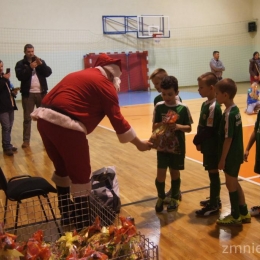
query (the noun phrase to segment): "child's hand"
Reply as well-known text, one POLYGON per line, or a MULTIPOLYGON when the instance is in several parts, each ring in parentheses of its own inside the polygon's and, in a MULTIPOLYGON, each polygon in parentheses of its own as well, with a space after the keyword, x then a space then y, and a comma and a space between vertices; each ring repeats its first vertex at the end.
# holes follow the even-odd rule
POLYGON ((244 154, 244 161, 247 162, 248 162, 247 158, 248 160, 249 151, 246 150, 244 154))
POLYGON ((225 161, 224 160, 220 160, 218 165, 218 169, 221 170, 223 170, 225 166, 225 161))

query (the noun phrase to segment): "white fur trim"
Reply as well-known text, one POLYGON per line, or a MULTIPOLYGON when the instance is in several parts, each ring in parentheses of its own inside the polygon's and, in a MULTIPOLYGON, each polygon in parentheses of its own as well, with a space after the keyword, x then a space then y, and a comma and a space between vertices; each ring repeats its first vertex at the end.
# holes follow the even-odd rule
POLYGON ((82 132, 86 134, 87 134, 87 131, 84 125, 80 122, 72 119, 68 116, 62 114, 48 108, 40 107, 36 109, 31 113, 31 116, 33 120, 44 119, 44 120, 56 125, 58 125, 64 128, 70 129, 82 132))
POLYGON ((91 192, 92 187, 91 182, 90 180, 90 182, 83 184, 73 184, 72 182, 71 187, 71 192, 74 198, 75 197, 82 197, 89 196, 91 192))
POLYGON ((128 131, 122 134, 117 134, 118 138, 121 143, 126 143, 132 141, 136 136, 136 134, 133 128, 130 128, 128 131))
POLYGON ((58 176, 54 170, 54 172, 52 177, 52 181, 58 186, 63 187, 69 187, 71 185, 71 181, 69 177, 70 176, 62 177, 58 176))

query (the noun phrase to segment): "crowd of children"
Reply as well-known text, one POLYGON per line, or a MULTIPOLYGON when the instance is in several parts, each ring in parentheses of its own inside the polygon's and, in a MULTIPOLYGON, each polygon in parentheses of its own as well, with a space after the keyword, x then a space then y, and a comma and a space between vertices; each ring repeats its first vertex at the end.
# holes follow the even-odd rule
MULTIPOLYGON (((251 223, 251 215, 256 215, 260 214, 260 206, 253 206, 249 212, 248 210, 243 190, 238 180, 238 176, 241 164, 246 161, 250 150, 254 142, 256 142, 255 172, 260 174, 260 115, 258 114, 254 129, 244 153, 243 143, 242 122, 240 112, 234 101, 237 90, 237 86, 233 80, 228 78, 219 80, 213 72, 208 72, 198 77, 198 91, 202 98, 206 98, 201 107, 199 120, 196 134, 194 138, 193 142, 197 150, 203 154, 203 165, 209 176, 210 186, 210 193, 208 199, 200 201, 201 208, 195 212, 197 216, 205 217, 218 214, 222 206, 220 195, 221 185, 219 171, 223 171, 225 176, 226 186, 229 193, 231 208, 231 214, 217 220, 217 225, 239 226, 243 223, 251 223), (220 105, 221 107, 222 103, 225 107, 223 114, 220 105)), ((179 171, 184 169, 185 147, 185 132, 190 132, 192 121, 188 107, 182 103, 179 96, 178 81, 175 77, 169 76, 164 69, 160 68, 151 73, 150 78, 159 94, 154 100, 153 127, 153 132, 167 122, 165 120, 168 111, 173 111, 178 114, 178 118, 176 122, 171 124, 172 133, 178 141, 173 143, 182 146, 178 153, 157 151, 157 175, 155 181, 158 197, 154 210, 158 213, 163 211, 166 198, 165 191, 166 172, 169 167, 171 179, 171 184, 170 201, 167 207, 168 212, 173 211, 178 209, 181 194, 180 189, 181 180, 179 171)), ((248 103, 246 113, 251 114, 259 103, 258 98, 259 92, 257 89, 257 83, 253 83, 248 92, 248 99, 254 99, 256 104, 248 103)))

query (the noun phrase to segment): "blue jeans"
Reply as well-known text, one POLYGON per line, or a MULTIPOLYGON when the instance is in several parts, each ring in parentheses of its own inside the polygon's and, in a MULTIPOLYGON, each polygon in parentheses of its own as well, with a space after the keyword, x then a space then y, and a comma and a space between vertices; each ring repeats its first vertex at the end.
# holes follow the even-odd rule
POLYGON ((0 121, 2 129, 2 146, 4 151, 12 149, 11 138, 11 132, 14 120, 14 110, 11 111, 2 113, 0 113, 0 121))

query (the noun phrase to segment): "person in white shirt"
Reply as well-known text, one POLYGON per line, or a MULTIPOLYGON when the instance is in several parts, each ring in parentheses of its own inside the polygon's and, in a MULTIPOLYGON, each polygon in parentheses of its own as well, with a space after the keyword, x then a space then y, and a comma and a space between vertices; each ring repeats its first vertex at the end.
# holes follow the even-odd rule
POLYGON ((31 129, 31 117, 30 115, 33 111, 35 106, 40 107, 42 99, 46 95, 48 88, 46 77, 49 77, 52 73, 51 68, 41 59, 34 55, 34 47, 30 44, 26 44, 24 47, 24 51, 25 55, 23 59, 17 62, 15 69, 17 79, 21 82, 20 90, 22 97, 22 106, 24 111, 23 132, 23 141, 22 148, 26 148, 30 145, 31 129))

